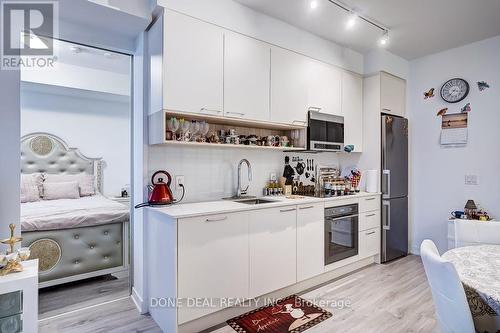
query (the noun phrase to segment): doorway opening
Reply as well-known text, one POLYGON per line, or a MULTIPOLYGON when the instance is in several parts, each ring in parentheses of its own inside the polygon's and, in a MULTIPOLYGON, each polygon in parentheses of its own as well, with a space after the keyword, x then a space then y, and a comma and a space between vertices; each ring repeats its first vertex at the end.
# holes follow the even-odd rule
POLYGON ((54 48, 58 58, 53 68, 23 69, 21 73, 21 226, 22 246, 30 249, 30 259, 39 259, 39 320, 129 296, 131 288, 130 239, 131 211, 131 107, 132 56, 60 40, 54 40, 54 48))

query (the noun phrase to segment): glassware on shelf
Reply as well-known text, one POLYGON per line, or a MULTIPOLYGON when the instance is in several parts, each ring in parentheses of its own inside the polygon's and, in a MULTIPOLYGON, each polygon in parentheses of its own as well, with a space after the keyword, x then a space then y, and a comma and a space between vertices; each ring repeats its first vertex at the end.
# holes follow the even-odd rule
POLYGON ((200 130, 199 128, 200 137, 200 141, 202 142, 206 142, 207 140, 206 136, 209 131, 210 126, 209 125, 206 121, 202 121, 200 124, 200 130))
POLYGON ((179 123, 180 125, 180 130, 181 134, 179 140, 180 141, 189 141, 189 132, 191 125, 191 123, 190 122, 185 120, 186 119, 180 119, 179 123))
POLYGON ((190 135, 189 140, 192 141, 197 141, 197 134, 199 133, 200 129, 200 123, 194 120, 191 121, 190 131, 190 135))
POLYGON ((167 120, 167 127, 166 140, 176 140, 176 133, 179 128, 179 121, 174 117, 173 117, 167 120))

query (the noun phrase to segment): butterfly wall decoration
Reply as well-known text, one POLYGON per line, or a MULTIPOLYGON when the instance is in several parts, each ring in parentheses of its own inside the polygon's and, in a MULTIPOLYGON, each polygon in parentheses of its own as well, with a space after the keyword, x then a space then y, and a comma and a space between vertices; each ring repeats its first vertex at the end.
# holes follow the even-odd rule
POLYGON ((463 107, 461 109, 461 113, 466 113, 471 111, 471 108, 470 103, 468 103, 463 107))
POLYGON ((490 86, 487 82, 483 81, 478 81, 477 83, 479 91, 484 91, 486 89, 490 88, 490 86))
POLYGON ((439 110, 437 114, 437 116, 441 116, 445 115, 448 110, 448 108, 444 108, 440 110, 439 110))
POLYGON ((434 90, 436 89, 432 88, 429 91, 425 92, 424 93, 424 99, 426 99, 434 97, 434 90))

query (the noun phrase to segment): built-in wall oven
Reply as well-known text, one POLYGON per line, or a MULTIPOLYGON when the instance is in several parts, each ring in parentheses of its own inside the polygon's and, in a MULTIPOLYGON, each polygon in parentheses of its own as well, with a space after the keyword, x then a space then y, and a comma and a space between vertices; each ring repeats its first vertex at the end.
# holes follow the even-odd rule
POLYGON ((325 265, 333 263, 358 254, 358 204, 350 204, 341 206, 325 208, 325 265))

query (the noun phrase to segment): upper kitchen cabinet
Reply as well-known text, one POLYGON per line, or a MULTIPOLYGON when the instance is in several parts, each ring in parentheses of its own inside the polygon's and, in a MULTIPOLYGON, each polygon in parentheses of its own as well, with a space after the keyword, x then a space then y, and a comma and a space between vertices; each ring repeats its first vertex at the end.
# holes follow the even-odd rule
POLYGON ((226 32, 224 46, 224 116, 238 118, 261 121, 269 121, 270 117, 269 106, 270 72, 271 61, 270 56, 271 49, 270 45, 242 35, 230 32, 226 32))
POLYGON ((342 115, 341 102, 341 70, 325 63, 308 58, 307 60, 308 66, 308 75, 307 79, 308 83, 308 105, 306 109, 334 115, 342 115))
POLYGON ((271 121, 289 124, 307 126, 308 92, 308 71, 310 64, 308 58, 287 50, 276 47, 272 47, 271 52, 271 121))
POLYGON ((380 94, 381 102, 381 112, 389 114, 403 117, 405 116, 406 94, 406 81, 400 78, 384 72, 380 72, 380 82, 381 96, 380 94))
POLYGON ((354 145, 354 152, 362 152, 363 144, 363 78, 359 75, 345 71, 342 74, 342 111, 344 118, 344 139, 345 145, 354 145))
POLYGON ((223 30, 215 26, 176 12, 167 10, 164 15, 163 44, 163 78, 162 83, 163 109, 184 112, 223 116, 223 65, 224 34, 223 30))

